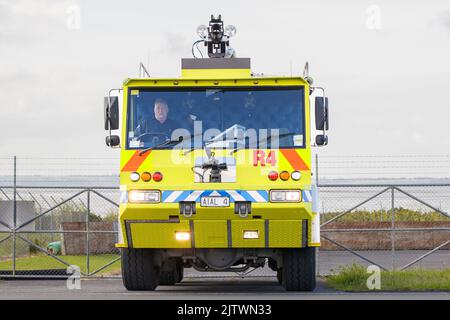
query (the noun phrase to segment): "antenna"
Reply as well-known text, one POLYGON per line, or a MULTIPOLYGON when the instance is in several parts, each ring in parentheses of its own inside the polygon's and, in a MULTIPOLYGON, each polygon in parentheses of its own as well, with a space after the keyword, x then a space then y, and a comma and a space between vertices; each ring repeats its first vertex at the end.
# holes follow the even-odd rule
POLYGON ((304 68, 303 74, 303 78, 305 78, 305 80, 308 76, 309 78, 309 62, 306 62, 304 68))
POLYGON ((139 69, 139 78, 146 78, 144 77, 150 78, 150 75, 146 68, 142 62, 140 62, 139 69))
MULTIPOLYGON (((309 62, 306 62, 304 68, 303 75, 303 79, 308 82, 310 86, 312 86, 314 82, 312 77, 309 76, 309 62)), ((314 88, 311 87, 310 95, 314 90, 314 88)))

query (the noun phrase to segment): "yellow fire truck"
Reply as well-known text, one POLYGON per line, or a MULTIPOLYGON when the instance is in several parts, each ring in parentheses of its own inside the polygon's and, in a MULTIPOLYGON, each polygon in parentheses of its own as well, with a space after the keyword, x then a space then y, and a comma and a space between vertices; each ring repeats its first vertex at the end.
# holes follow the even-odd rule
POLYGON ((127 290, 153 290, 159 285, 174 285, 182 280, 185 267, 204 272, 243 272, 251 268, 267 266, 277 273, 278 282, 287 290, 307 291, 315 289, 315 252, 320 243, 320 221, 317 206, 317 193, 311 178, 311 146, 327 145, 328 113, 328 101, 322 88, 313 86, 307 71, 301 76, 266 76, 252 74, 249 58, 237 58, 228 41, 237 31, 233 26, 224 27, 221 17, 212 16, 209 25, 201 25, 197 30, 200 39, 193 44, 193 58, 181 59, 182 73, 181 78, 152 78, 141 63, 142 77, 125 80, 122 91, 122 107, 119 113, 119 95, 113 96, 111 90, 105 100, 105 129, 110 131, 105 141, 109 147, 121 147, 119 230, 119 240, 116 246, 121 250, 123 282, 127 290), (199 44, 204 44, 208 57, 196 57, 200 52, 199 44), (111 134, 121 126, 121 136, 111 134), (314 109, 309 101, 314 95, 314 109))

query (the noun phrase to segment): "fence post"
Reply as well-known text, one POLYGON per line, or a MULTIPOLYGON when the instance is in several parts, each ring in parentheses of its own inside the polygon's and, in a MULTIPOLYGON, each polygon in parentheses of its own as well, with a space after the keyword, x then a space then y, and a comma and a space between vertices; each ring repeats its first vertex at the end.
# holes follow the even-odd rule
POLYGON ((16 181, 17 171, 17 167, 16 156, 14 156, 13 165, 13 267, 12 274, 14 278, 16 274, 16 236, 17 218, 17 214, 16 193, 16 187, 17 179, 16 181))
POLYGON ((89 230, 90 208, 90 188, 87 192, 87 205, 86 224, 86 270, 88 276, 90 272, 90 245, 89 241, 90 241, 89 237, 89 233, 90 229, 89 230))
POLYGON ((393 186, 391 189, 391 210, 392 214, 391 225, 391 243, 392 267, 392 271, 395 271, 395 201, 394 196, 395 190, 393 186))

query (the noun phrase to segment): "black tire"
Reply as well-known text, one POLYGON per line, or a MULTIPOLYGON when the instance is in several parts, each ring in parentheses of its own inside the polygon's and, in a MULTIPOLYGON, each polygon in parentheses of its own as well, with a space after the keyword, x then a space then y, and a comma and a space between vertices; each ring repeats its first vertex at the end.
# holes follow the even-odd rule
POLYGON ((282 283, 282 269, 278 269, 277 272, 277 279, 279 284, 281 285, 282 283))
POLYGON ((165 261, 162 267, 159 278, 159 284, 162 285, 174 285, 178 282, 179 278, 179 269, 177 265, 177 261, 172 259, 165 261))
POLYGON ((277 261, 271 258, 268 258, 268 265, 271 270, 276 271, 278 270, 277 261))
POLYGON ((315 266, 315 248, 307 247, 300 249, 287 249, 283 251, 282 286, 288 291, 313 291, 316 285, 315 266))
POLYGON ((184 276, 184 268, 183 263, 180 258, 180 260, 177 261, 178 275, 177 283, 179 283, 183 280, 184 276))
POLYGON ((130 249, 126 248, 121 250, 122 270, 122 275, 123 283, 126 289, 132 291, 153 291, 158 286, 159 268, 156 267, 154 261, 154 253, 152 249, 130 249))

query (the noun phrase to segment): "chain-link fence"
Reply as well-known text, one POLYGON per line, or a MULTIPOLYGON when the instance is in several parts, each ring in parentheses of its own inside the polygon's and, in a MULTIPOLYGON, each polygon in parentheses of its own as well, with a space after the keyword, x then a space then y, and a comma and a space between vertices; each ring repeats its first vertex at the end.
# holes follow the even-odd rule
POLYGON ((450 268, 450 185, 343 185, 321 185, 319 189, 321 200, 322 223, 321 227, 322 245, 320 252, 319 274, 328 274, 352 262, 368 265, 376 265, 386 270, 403 270, 414 267, 439 269, 444 268, 450 268))
POLYGON ((403 270, 411 268, 431 268, 435 269, 450 268, 450 155, 332 155, 320 156, 316 155, 313 164, 315 182, 319 187, 320 202, 319 207, 322 214, 322 244, 319 257, 319 274, 328 274, 352 263, 367 265, 375 264, 386 270, 403 270))
POLYGON ((78 266, 82 276, 103 276, 120 274, 120 264, 118 251, 114 245, 117 241, 117 222, 118 192, 117 188, 106 188, 30 187, 15 186, 17 188, 1 187, 2 199, 0 203, 0 276, 66 276, 66 268, 72 265, 78 266))
POLYGON ((67 267, 78 268, 82 276, 113 276, 120 275, 119 251, 115 247, 118 235, 117 216, 119 199, 117 174, 112 173, 117 170, 112 159, 108 159, 101 165, 102 159, 76 158, 18 158, 0 158, 0 277, 67 277, 67 267))
MULTIPOLYGON (((81 164, 80 169, 68 170, 69 174, 64 174, 64 169, 71 166, 70 161, 51 164, 44 168, 36 169, 37 175, 24 174, 40 164, 46 163, 45 159, 24 161, 11 158, 0 158, 0 277, 67 277, 67 267, 78 266, 82 276, 97 277, 121 277, 119 253, 114 245, 118 237, 117 220, 119 189, 117 175, 112 174, 117 168, 109 162, 94 173, 90 170, 82 171, 82 167, 89 167, 89 161, 71 160, 81 164)), ((355 263, 366 265, 377 265, 386 270, 402 270, 412 268, 450 268, 450 183, 411 183, 407 184, 378 182, 369 184, 353 183, 329 183, 333 180, 320 179, 319 184, 320 210, 322 214, 322 246, 318 253, 318 274, 324 275, 336 272, 342 267, 355 263)), ((274 276, 274 272, 266 267, 239 274, 231 273, 200 273, 187 268, 185 277, 274 276)))

